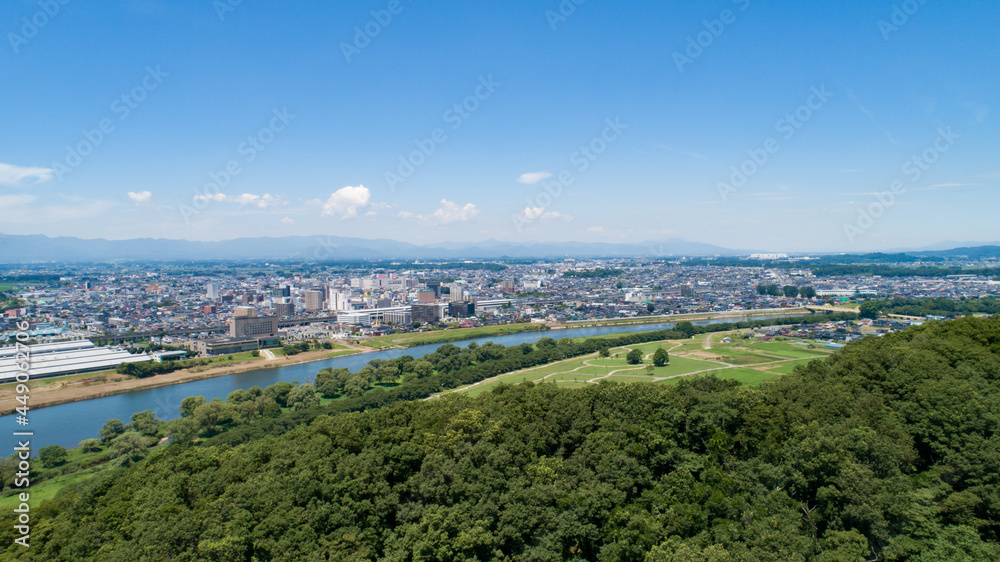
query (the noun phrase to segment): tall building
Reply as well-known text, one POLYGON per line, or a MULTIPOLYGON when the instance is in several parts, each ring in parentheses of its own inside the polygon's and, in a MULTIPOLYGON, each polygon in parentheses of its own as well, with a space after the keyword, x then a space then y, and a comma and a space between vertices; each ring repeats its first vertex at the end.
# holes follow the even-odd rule
POLYGON ((330 291, 330 295, 328 299, 328 309, 337 312, 352 310, 350 299, 348 294, 342 293, 331 288, 330 291))
POLYGON ((235 339, 266 337, 276 337, 278 334, 278 317, 270 316, 272 317, 233 317, 230 323, 230 336, 235 339))
POLYGON ((215 283, 208 283, 206 288, 206 292, 207 298, 211 300, 215 300, 219 298, 220 294, 219 286, 215 283))
POLYGON ((449 290, 449 302, 461 302, 465 300, 464 295, 464 288, 462 284, 456 283, 453 283, 445 285, 449 290))
POLYGON ((425 284, 427 288, 434 291, 435 298, 441 298, 442 293, 441 288, 441 281, 429 281, 425 284))
POLYGON ((308 290, 304 292, 304 304, 306 311, 314 312, 317 311, 322 310, 323 306, 324 296, 323 292, 318 290, 308 290))
POLYGON ((278 317, 289 317, 294 316, 294 304, 292 302, 290 297, 283 297, 282 299, 274 304, 275 314, 278 317))
POLYGON ((416 294, 418 302, 423 304, 432 303, 436 300, 435 292, 430 289, 425 289, 423 290, 419 290, 416 294))
POLYGON ((272 297, 276 298, 291 297, 290 286, 286 285, 285 286, 273 288, 272 291, 272 297))
POLYGON ((506 294, 514 293, 516 290, 516 282, 513 280, 503 280, 501 286, 501 291, 506 294))

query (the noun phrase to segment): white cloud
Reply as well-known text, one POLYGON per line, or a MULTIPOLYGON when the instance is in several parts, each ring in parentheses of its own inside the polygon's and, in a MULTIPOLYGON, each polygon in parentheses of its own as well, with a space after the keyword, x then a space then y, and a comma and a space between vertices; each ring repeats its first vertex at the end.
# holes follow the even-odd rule
POLYGON ((520 183, 529 184, 534 184, 539 182, 552 176, 552 174, 544 171, 536 172, 522 174, 516 181, 520 183))
POLYGON ((26 194, 18 194, 14 195, 0 195, 0 208, 8 209, 12 207, 25 205, 30 203, 37 199, 37 196, 26 194))
POLYGON ((528 220, 533 220, 537 219, 544 220, 552 220, 559 219, 567 221, 572 221, 572 216, 553 211, 546 212, 544 207, 531 207, 529 206, 521 211, 521 215, 528 220))
POLYGON ((462 206, 442 198, 441 203, 442 207, 434 211, 431 217, 434 223, 441 224, 448 224, 458 222, 465 222, 476 217, 480 212, 473 203, 468 203, 462 206))
POLYGON ((397 214, 400 218, 415 218, 424 224, 429 225, 438 225, 469 221, 479 215, 480 211, 473 203, 468 203, 462 206, 442 198, 440 207, 429 215, 417 214, 406 211, 402 211, 397 214))
POLYGON ((130 200, 137 206, 146 206, 150 204, 152 195, 150 191, 142 191, 140 192, 128 192, 127 194, 130 200))
POLYGON ((603 226, 595 226, 587 228, 587 232, 596 233, 601 233, 605 232, 605 230, 603 226))
POLYGON ((367 206, 370 204, 371 196, 370 191, 363 186, 347 186, 340 189, 331 194, 327 201, 322 203, 322 217, 334 215, 338 216, 342 219, 353 218, 358 216, 358 210, 367 206))
POLYGON ((53 175, 53 170, 48 168, 27 167, 23 167, 0 163, 0 184, 13 186, 32 185, 45 182, 51 180, 53 175), (34 180, 29 182, 24 181, 29 179, 34 180))
POLYGON ((221 193, 209 195, 194 195, 195 201, 210 201, 224 203, 235 204, 241 207, 249 206, 253 206, 261 209, 285 204, 285 202, 278 197, 267 193, 260 195, 246 193, 239 195, 229 195, 221 193))
POLYGON ((285 225, 294 225, 295 221, 292 219, 288 217, 284 217, 280 222, 285 225))

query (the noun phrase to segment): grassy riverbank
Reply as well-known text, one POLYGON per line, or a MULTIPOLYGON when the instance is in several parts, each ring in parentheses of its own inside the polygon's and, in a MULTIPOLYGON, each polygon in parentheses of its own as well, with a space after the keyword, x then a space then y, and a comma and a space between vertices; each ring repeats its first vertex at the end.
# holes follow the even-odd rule
POLYGON ((519 333, 539 331, 549 329, 545 324, 531 323, 518 323, 493 326, 485 326, 469 328, 457 328, 424 332, 412 332, 375 337, 358 343, 367 346, 379 349, 398 347, 410 347, 488 337, 508 335, 519 333))

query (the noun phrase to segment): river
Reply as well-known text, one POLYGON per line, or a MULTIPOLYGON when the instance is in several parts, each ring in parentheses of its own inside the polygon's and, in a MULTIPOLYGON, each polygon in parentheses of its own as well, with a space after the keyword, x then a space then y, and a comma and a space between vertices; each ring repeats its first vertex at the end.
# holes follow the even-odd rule
MULTIPOLYGON (((391 359, 406 355, 417 357, 434 352, 442 343, 408 348, 366 353, 314 362, 257 370, 110 396, 48 407, 29 412, 30 425, 26 428, 15 425, 14 415, 0 416, 0 426, 13 431, 32 431, 31 443, 34 450, 53 444, 71 448, 76 447, 81 440, 98 436, 98 431, 108 419, 117 418, 127 423, 133 413, 150 409, 162 420, 178 418, 181 401, 186 397, 200 395, 209 400, 216 398, 225 399, 232 391, 257 386, 263 388, 280 381, 311 382, 317 371, 327 367, 345 367, 357 372, 371 359, 391 359)), ((451 344, 464 347, 473 341, 480 344, 490 341, 507 346, 534 342, 542 338, 584 337, 614 333, 649 331, 672 328, 675 323, 580 328, 522 333, 457 341, 451 344)), ((735 317, 692 322, 695 326, 747 320, 751 317, 735 317)), ((752 316, 754 320, 778 318, 783 315, 752 316)))

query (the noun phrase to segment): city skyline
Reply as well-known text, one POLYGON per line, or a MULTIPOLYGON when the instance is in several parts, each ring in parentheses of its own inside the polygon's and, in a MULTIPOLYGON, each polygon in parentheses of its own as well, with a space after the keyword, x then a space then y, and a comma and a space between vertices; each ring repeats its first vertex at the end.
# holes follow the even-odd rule
POLYGON ((145 237, 211 241, 250 236, 337 236, 401 240, 418 244, 466 241, 637 243, 678 238, 726 247, 783 251, 871 251, 963 240, 987 243, 1000 238, 994 217, 1000 180, 996 156, 1000 143, 994 108, 1000 89, 994 43, 1000 8, 980 2, 879 4, 860 6, 768 6, 745 0, 702 6, 634 4, 635 10, 595 2, 460 6, 444 10, 405 1, 330 7, 316 2, 289 7, 221 1, 178 6, 164 2, 131 0, 105 5, 19 2, 5 25, 1 58, 15 88, 6 92, 3 114, 8 126, 0 156, 0 206, 5 212, 3 233, 123 240, 145 237))

